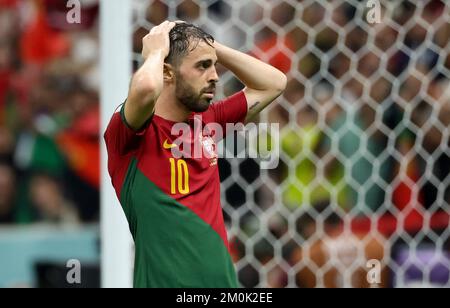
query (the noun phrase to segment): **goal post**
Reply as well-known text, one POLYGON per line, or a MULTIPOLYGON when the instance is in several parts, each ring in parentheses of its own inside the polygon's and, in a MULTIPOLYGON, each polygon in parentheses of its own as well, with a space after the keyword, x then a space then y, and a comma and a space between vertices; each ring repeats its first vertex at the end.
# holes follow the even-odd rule
POLYGON ((126 219, 111 183, 107 168, 107 156, 103 136, 110 119, 118 105, 122 103, 127 96, 129 82, 132 70, 131 45, 131 0, 102 0, 100 12, 101 72, 101 151, 101 172, 102 176, 101 205, 101 287, 114 288, 118 287, 127 288, 132 286, 133 244, 126 219))

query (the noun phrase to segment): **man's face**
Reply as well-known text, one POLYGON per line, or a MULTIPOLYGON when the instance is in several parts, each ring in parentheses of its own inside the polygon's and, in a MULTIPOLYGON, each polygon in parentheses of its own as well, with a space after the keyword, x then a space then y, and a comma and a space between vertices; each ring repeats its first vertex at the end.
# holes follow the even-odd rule
POLYGON ((217 62, 217 56, 214 48, 201 40, 196 48, 183 58, 181 63, 176 73, 176 88, 175 90, 177 99, 190 110, 194 112, 202 112, 207 110, 215 94, 218 77, 215 66, 217 62))

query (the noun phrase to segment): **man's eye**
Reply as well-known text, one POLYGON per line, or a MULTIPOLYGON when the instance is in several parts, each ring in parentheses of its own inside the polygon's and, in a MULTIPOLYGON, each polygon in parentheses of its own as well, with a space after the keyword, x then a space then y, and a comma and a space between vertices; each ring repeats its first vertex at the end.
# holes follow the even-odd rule
POLYGON ((208 62, 204 62, 200 63, 199 67, 203 69, 206 69, 210 67, 210 63, 208 62))

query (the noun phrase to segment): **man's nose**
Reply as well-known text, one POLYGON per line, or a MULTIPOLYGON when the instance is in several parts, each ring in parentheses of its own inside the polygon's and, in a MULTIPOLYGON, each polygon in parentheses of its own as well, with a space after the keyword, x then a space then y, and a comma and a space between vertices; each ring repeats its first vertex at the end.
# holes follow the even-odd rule
POLYGON ((209 82, 218 82, 219 78, 218 73, 217 75, 217 70, 214 68, 213 68, 211 73, 209 77, 209 82))

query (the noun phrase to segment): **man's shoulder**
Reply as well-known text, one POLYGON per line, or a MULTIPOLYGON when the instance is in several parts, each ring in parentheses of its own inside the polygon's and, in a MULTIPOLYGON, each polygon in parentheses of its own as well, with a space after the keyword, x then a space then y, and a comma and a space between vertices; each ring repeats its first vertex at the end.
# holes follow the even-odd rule
POLYGON ((118 127, 121 123, 121 117, 120 112, 116 111, 115 111, 111 117, 104 133, 104 137, 106 138, 109 134, 114 133, 114 131, 118 129, 118 127))

